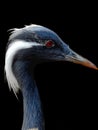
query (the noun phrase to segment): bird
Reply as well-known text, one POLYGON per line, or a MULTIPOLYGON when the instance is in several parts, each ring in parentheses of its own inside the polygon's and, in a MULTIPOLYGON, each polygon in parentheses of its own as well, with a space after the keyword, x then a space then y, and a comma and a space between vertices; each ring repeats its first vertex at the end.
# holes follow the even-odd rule
POLYGON ((34 75, 32 75, 34 69, 37 64, 46 62, 55 61, 71 62, 85 66, 93 69, 98 70, 97 66, 95 65, 90 61, 77 53, 70 48, 69 45, 64 42, 59 36, 59 35, 52 30, 44 26, 35 24, 30 24, 32 25, 27 25, 21 28, 16 28, 9 30, 11 31, 6 48, 4 69, 9 88, 11 91, 12 89, 16 96, 20 89, 21 93, 22 91, 23 99, 23 122, 21 128, 23 130, 45 130, 45 120, 43 114, 41 99, 40 98, 38 89, 34 75), (32 68, 32 73, 30 68, 32 68))

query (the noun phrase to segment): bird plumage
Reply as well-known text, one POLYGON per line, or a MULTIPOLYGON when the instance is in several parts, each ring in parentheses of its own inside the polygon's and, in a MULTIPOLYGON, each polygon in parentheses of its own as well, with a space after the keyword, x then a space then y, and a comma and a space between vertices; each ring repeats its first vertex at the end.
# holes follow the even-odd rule
MULTIPOLYGON (((12 64, 16 54, 20 51, 23 50, 37 46, 44 47, 43 41, 50 39, 52 39, 52 40, 57 42, 59 47, 59 45, 61 40, 54 32, 49 29, 46 28, 39 25, 29 25, 31 26, 27 26, 21 29, 16 29, 16 28, 12 30, 11 35, 10 35, 8 44, 9 44, 7 49, 5 61, 5 68, 6 76, 9 86, 9 87, 13 89, 14 93, 17 93, 18 89, 20 88, 16 79, 13 73, 12 68, 12 64)), ((40 53, 40 51, 39 49, 37 53, 40 53)), ((46 53, 48 52, 43 52, 46 53)))
POLYGON ((39 130, 43 130, 45 129, 42 108, 41 104, 40 99, 34 78, 31 73, 32 73, 29 68, 32 67, 34 68, 35 65, 40 62, 53 61, 69 61, 80 64, 94 69, 98 68, 92 63, 86 59, 76 53, 70 49, 68 45, 62 41, 62 40, 56 33, 49 29, 45 27, 38 25, 30 25, 20 29, 14 29, 11 34, 9 38, 8 45, 5 57, 5 69, 6 77, 10 88, 11 90, 11 87, 16 95, 19 89, 22 91, 23 96, 24 112, 24 116, 23 121, 22 130, 34 130, 38 129, 39 130))

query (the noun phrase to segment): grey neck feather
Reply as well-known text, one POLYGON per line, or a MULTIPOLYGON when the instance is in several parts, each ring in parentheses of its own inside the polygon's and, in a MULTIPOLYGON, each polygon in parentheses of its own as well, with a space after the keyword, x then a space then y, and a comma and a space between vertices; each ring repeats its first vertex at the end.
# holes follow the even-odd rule
POLYGON ((37 87, 34 80, 33 79, 28 70, 28 63, 20 62, 22 61, 17 61, 14 65, 13 69, 16 77, 17 77, 18 82, 21 88, 23 95, 23 109, 24 107, 23 114, 23 121, 22 130, 24 130, 33 129, 44 130, 44 122, 42 110, 41 105, 40 98, 39 96, 37 87))

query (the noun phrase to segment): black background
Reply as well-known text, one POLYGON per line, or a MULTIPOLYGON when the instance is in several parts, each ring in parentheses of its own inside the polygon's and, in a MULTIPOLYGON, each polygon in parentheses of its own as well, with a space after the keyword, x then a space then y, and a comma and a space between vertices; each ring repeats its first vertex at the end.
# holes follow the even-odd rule
MULTIPOLYGON (((69 3, 68 5, 65 3, 59 3, 58 7, 56 2, 54 7, 53 3, 47 1, 44 5, 39 3, 31 3, 27 4, 25 1, 23 4, 18 3, 14 3, 6 8, 4 4, 0 6, 4 7, 0 12, 0 18, 1 16, 0 23, 0 127, 4 129, 17 130, 21 130, 22 120, 22 98, 21 91, 18 95, 20 100, 17 100, 12 91, 10 92, 7 84, 4 80, 4 63, 5 49, 9 34, 7 30, 11 28, 20 28, 31 23, 35 24, 39 24, 47 27, 55 31, 72 49, 90 60, 98 66, 98 39, 97 32, 98 28, 97 11, 96 4, 92 3, 69 3)), ((75 128, 79 125, 80 129, 82 127, 96 126, 97 122, 98 112, 97 114, 98 106, 97 108, 98 100, 98 95, 97 91, 98 83, 98 71, 94 70, 78 65, 71 63, 65 62, 57 62, 55 63, 48 63, 42 64, 37 66, 35 70, 35 76, 42 102, 45 117, 46 125, 46 130, 53 129, 59 130, 62 129, 68 129, 75 128)))

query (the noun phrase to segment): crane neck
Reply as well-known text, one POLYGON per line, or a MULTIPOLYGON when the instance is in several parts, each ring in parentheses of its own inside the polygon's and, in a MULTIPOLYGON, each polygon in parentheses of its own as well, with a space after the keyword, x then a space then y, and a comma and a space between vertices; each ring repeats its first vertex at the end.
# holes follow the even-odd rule
POLYGON ((43 114, 41 106, 40 98, 36 84, 33 78, 30 74, 28 70, 28 63, 24 63, 19 61, 16 63, 14 64, 16 64, 14 68, 15 72, 17 79, 22 91, 23 97, 23 121, 22 130, 44 130, 44 123, 43 114))

